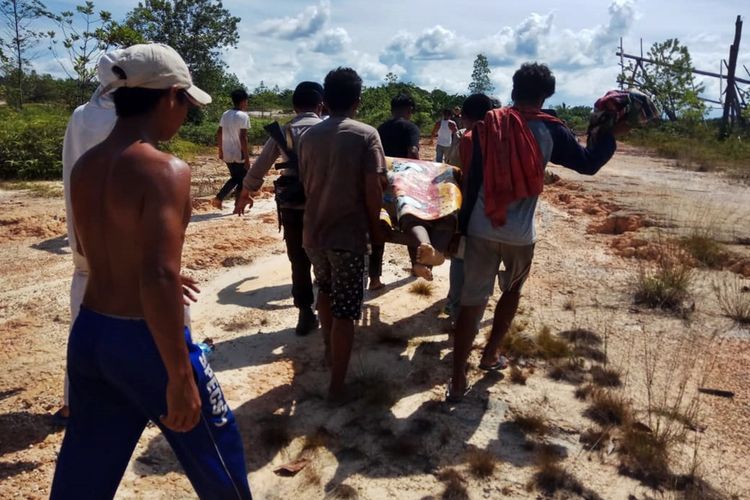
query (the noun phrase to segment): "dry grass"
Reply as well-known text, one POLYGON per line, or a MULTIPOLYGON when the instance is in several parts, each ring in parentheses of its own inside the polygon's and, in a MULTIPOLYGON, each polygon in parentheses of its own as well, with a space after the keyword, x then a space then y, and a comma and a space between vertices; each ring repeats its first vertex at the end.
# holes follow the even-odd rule
POLYGON ((310 451, 328 447, 335 438, 335 436, 328 431, 325 427, 321 426, 314 432, 303 437, 302 451, 310 451))
POLYGON ((624 474, 635 478, 653 487, 663 485, 671 476, 669 464, 668 442, 664 438, 633 425, 626 425, 621 436, 619 451, 621 458, 620 472, 624 474))
POLYGON ((585 410, 584 415, 603 426, 618 425, 618 426, 631 421, 632 412, 630 404, 625 399, 622 394, 607 390, 600 389, 596 389, 590 392, 591 402, 589 407, 585 410))
POLYGON ((603 351, 596 347, 588 345, 576 345, 573 350, 574 356, 581 358, 589 359, 601 363, 607 363, 607 355, 603 351))
POLYGON ((725 316, 729 317, 739 324, 744 325, 750 325, 750 292, 746 286, 742 284, 741 280, 737 275, 732 279, 714 283, 713 288, 717 298, 720 307, 725 316))
POLYGON ((503 338, 501 344, 501 350, 508 356, 512 358, 528 358, 535 357, 538 351, 536 343, 533 337, 522 329, 518 324, 514 322, 509 331, 503 338))
POLYGON ((714 239, 708 231, 702 230, 696 230, 693 234, 680 240, 680 245, 697 261, 708 268, 715 269, 721 269, 726 265, 731 256, 724 246, 714 239))
POLYGON ((553 454, 542 452, 537 456, 537 466, 536 471, 533 477, 531 486, 534 486, 548 496, 564 498, 570 497, 569 493, 576 494, 586 499, 597 500, 601 498, 594 492, 586 488, 571 474, 559 463, 559 457, 553 454))
POLYGON ((363 397, 362 399, 367 407, 378 408, 391 408, 398 400, 398 388, 382 371, 376 370, 371 372, 362 371, 354 377, 354 384, 358 386, 363 397))
POLYGON ((610 440, 611 436, 608 430, 602 429, 597 430, 593 429, 588 429, 581 433, 579 440, 582 444, 584 449, 591 451, 600 450, 610 440))
POLYGON ((583 382, 585 378, 585 374, 583 368, 582 363, 575 359, 570 359, 551 363, 548 369, 548 376, 554 380, 569 382, 575 384, 579 384, 583 382))
POLYGON ((309 487, 316 487, 322 485, 322 477, 320 471, 315 463, 309 463, 298 475, 302 483, 309 487))
POLYGON ((526 373, 517 366, 513 365, 510 369, 510 381, 515 384, 525 385, 528 377, 526 373))
POLYGON ((546 435, 549 432, 550 428, 545 416, 540 413, 533 413, 533 410, 529 410, 525 412, 514 412, 512 422, 525 434, 530 434, 539 437, 546 435))
POLYGON ((433 295, 435 288, 433 284, 429 282, 422 280, 418 280, 411 285, 408 290, 411 293, 419 296, 430 297, 433 295))
POLYGON ((693 273, 686 261, 675 256, 662 253, 659 257, 656 267, 648 270, 644 268, 640 269, 636 277, 634 297, 636 303, 652 308, 657 308, 673 310, 680 310, 689 296, 688 290, 692 280, 693 273))
POLYGON ((556 359, 566 357, 570 355, 570 347, 565 341, 552 334, 550 328, 544 325, 535 338, 538 349, 538 355, 545 359, 556 359))
POLYGON ((61 182, 57 181, 20 181, 15 180, 11 181, 4 181, 0 182, 0 189, 11 190, 27 190, 33 197, 52 198, 59 198, 63 196, 63 186, 61 182))
POLYGON ((451 468, 442 471, 437 474, 438 479, 444 483, 445 483, 445 488, 441 496, 441 499, 446 500, 469 500, 469 496, 468 491, 465 485, 466 482, 462 475, 456 470, 451 468))
POLYGON ((591 377, 594 384, 601 387, 618 387, 622 386, 621 375, 619 371, 613 368, 596 365, 591 367, 590 372, 591 377))
POLYGON ((498 465, 498 458, 489 451, 472 447, 467 453, 467 460, 470 472, 474 477, 481 478, 486 478, 492 476, 498 465))
POLYGON ((587 384, 578 387, 575 389, 574 394, 575 397, 580 400, 586 400, 590 396, 592 392, 596 390, 596 387, 591 384, 587 384))
POLYGON ((602 345, 602 339, 600 335, 590 330, 579 328, 568 330, 559 333, 559 336, 570 342, 578 345, 597 346, 602 345))
POLYGON ((338 485, 326 495, 325 499, 338 500, 348 500, 355 499, 359 497, 358 491, 353 487, 349 485, 343 483, 338 485))

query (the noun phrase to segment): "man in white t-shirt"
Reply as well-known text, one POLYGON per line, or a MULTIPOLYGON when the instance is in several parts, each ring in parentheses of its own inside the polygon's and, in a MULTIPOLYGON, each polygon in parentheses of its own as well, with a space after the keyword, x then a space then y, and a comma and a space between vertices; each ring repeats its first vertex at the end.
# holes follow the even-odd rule
POLYGON ((223 199, 234 189, 237 200, 241 192, 243 179, 250 166, 250 162, 248 150, 248 131, 250 127, 249 117, 246 112, 248 103, 248 93, 243 89, 238 89, 230 93, 234 108, 223 113, 217 132, 218 155, 227 165, 230 174, 230 178, 217 194, 213 201, 214 207, 221 208, 223 199))
MULTIPOLYGON (((74 265, 70 294, 71 328, 78 315, 88 281, 89 267, 77 244, 75 226, 71 202, 70 181, 74 165, 83 154, 106 139, 112 131, 117 120, 111 89, 114 83, 120 77, 111 70, 114 62, 131 49, 119 49, 102 55, 97 66, 97 76, 100 84, 88 102, 77 107, 69 120, 64 138, 63 149, 63 176, 67 231, 74 265)), ((69 385, 66 371, 63 406, 52 416, 56 425, 65 425, 70 414, 69 405, 69 385)), ((182 283, 186 287, 185 295, 189 300, 196 300, 189 289, 198 292, 195 281, 188 277, 182 276, 182 283)), ((185 301, 185 324, 190 325, 189 307, 185 301)))
POLYGON ((436 155, 436 162, 442 162, 445 154, 450 148, 455 134, 457 134, 458 130, 457 124, 451 119, 451 111, 448 109, 444 109, 442 113, 442 119, 436 122, 431 133, 432 140, 437 136, 436 155))
MULTIPOLYGON (((97 66, 97 74, 100 85, 94 93, 89 102, 76 108, 67 125, 63 146, 63 177, 68 239, 73 258, 74 268, 70 292, 71 326, 77 317, 85 290, 88 274, 88 265, 84 256, 80 253, 76 240, 70 193, 70 177, 74 164, 88 150, 101 142, 109 135, 116 121, 116 115, 111 94, 105 92, 106 87, 118 77, 111 70, 113 62, 120 50, 102 55, 97 66)), ((68 383, 66 374, 64 390, 64 404, 54 415, 55 424, 64 425, 69 415, 68 398, 68 383)))

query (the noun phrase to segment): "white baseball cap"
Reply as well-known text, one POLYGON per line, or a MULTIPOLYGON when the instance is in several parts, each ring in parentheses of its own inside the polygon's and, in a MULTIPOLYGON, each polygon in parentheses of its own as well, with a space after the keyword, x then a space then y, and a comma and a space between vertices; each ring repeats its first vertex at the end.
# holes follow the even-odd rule
POLYGON ((173 86, 184 89, 189 98, 197 105, 206 105, 212 102, 211 96, 193 84, 189 69, 180 55, 172 48, 163 44, 150 43, 133 45, 104 55, 97 68, 108 75, 99 74, 103 94, 122 87, 156 89, 167 89, 173 86))

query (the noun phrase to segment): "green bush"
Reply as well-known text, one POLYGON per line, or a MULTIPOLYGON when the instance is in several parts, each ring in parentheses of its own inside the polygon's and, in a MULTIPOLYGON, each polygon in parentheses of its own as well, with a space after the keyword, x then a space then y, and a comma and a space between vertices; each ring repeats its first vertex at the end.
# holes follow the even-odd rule
POLYGON ((19 112, 4 106, 0 108, 0 159, 0 179, 59 179, 62 174, 62 145, 69 112, 64 106, 42 105, 27 105, 19 112))
POLYGON ((719 139, 718 123, 712 122, 701 122, 680 121, 676 122, 665 122, 655 126, 631 131, 626 139, 628 143, 645 147, 652 150, 659 156, 675 159, 679 165, 704 171, 723 170, 740 179, 750 182, 750 130, 738 131, 723 140, 719 139))

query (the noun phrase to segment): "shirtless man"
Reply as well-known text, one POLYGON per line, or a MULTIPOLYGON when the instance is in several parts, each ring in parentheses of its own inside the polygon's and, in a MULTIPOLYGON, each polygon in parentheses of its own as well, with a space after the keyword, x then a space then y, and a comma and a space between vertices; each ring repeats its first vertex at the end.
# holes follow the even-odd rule
POLYGON ((119 77, 112 85, 118 121, 108 138, 81 156, 71 175, 71 195, 78 244, 89 265, 89 279, 80 312, 71 332, 68 351, 71 415, 58 459, 50 498, 113 498, 137 441, 150 420, 161 428, 200 498, 251 498, 239 432, 213 371, 183 325, 183 294, 180 273, 182 244, 191 209, 189 168, 183 161, 157 150, 157 143, 172 138, 184 121, 190 106, 210 104, 212 98, 193 85, 185 62, 172 48, 155 43, 132 47, 114 60, 112 69, 119 77))

